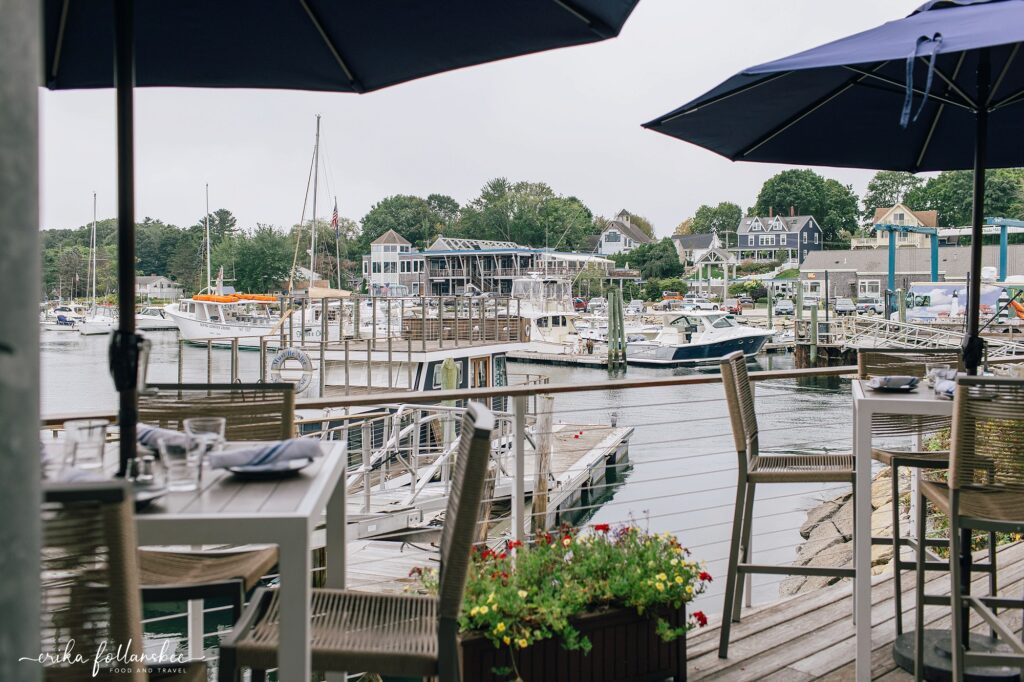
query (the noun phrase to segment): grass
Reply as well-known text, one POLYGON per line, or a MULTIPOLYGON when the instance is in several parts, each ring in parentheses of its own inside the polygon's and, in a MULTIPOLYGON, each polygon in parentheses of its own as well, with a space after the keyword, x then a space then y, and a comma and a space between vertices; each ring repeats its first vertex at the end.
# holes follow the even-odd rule
POLYGON ((789 269, 781 272, 776 276, 776 279, 798 279, 800 275, 799 269, 789 269))

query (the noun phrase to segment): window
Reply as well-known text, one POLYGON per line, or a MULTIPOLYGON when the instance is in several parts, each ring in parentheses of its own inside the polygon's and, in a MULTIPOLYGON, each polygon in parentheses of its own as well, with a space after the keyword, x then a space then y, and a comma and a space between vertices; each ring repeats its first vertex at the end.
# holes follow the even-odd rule
POLYGON ((802 240, 805 245, 808 241, 806 232, 803 232, 802 236, 802 240))
POLYGON ((394 253, 397 252, 397 245, 384 245, 384 252, 394 253))
POLYGON ((815 232, 814 237, 814 243, 817 244, 819 243, 819 233, 815 232))
POLYGON ((619 242, 621 239, 621 234, 615 231, 610 231, 605 234, 605 239, 604 237, 605 242, 619 242))
POLYGON ((893 215, 895 224, 903 224, 905 220, 905 214, 902 212, 898 212, 893 215))
POLYGON ((881 284, 879 279, 862 279, 858 281, 858 297, 879 297, 881 292, 881 284))
MULTIPOLYGON (((441 362, 437 362, 434 367, 433 372, 433 379, 432 383, 434 389, 441 389, 442 379, 441 362)), ((457 386, 461 387, 463 382, 463 367, 464 361, 456 361, 458 372, 457 386)))
POLYGON ((779 244, 781 245, 785 245, 786 243, 786 235, 784 234, 779 236, 779 244))
POLYGON ((380 273, 381 271, 381 264, 378 262, 373 262, 372 265, 372 272, 375 273, 380 273))
POLYGON ((362 270, 364 275, 368 273, 369 264, 368 261, 363 261, 362 266, 362 270))
POLYGON ((392 274, 396 273, 398 264, 392 261, 388 261, 383 264, 384 266, 384 273, 392 274))
POLYGON ((712 324, 713 328, 730 328, 734 326, 734 325, 727 317, 723 316, 714 320, 712 324))
POLYGON ((748 238, 748 245, 749 245, 753 246, 755 242, 755 239, 753 235, 750 235, 748 238))
POLYGON ((408 245, 403 245, 399 248, 400 252, 409 252, 410 248, 408 245))
POLYGON ((775 246, 775 235, 760 235, 758 245, 761 246, 775 246))

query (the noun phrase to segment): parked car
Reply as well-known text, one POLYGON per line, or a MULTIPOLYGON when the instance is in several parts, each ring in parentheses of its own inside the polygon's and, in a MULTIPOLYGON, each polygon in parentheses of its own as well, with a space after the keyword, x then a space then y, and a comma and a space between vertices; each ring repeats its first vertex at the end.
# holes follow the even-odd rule
POLYGON ((795 315, 795 306, 792 300, 783 299, 776 302, 773 311, 775 315, 795 315))
POLYGON ((879 298, 866 297, 859 298, 856 304, 856 312, 860 314, 884 314, 884 304, 879 298))
POLYGON ((706 298, 691 294, 687 294, 682 300, 683 310, 695 310, 718 311, 720 308, 719 304, 710 301, 706 298))
POLYGON ((803 301, 803 305, 804 309, 818 308, 820 304, 820 299, 814 296, 804 296, 803 301))
POLYGON ((746 308, 753 308, 755 305, 755 301, 751 296, 747 295, 740 295, 737 299, 742 306, 746 308))
POLYGON ((588 307, 587 300, 581 297, 576 297, 578 298, 574 298, 573 303, 574 310, 578 312, 586 312, 588 307))
POLYGON ((743 315, 743 305, 738 298, 728 298, 723 303, 723 309, 734 315, 743 315))
POLYGON ((588 303, 588 311, 592 313, 599 313, 607 310, 608 303, 606 298, 602 297, 592 297, 588 303))
POLYGON ((837 316, 846 315, 853 315, 857 313, 857 308, 851 298, 837 298, 833 307, 834 312, 837 316))

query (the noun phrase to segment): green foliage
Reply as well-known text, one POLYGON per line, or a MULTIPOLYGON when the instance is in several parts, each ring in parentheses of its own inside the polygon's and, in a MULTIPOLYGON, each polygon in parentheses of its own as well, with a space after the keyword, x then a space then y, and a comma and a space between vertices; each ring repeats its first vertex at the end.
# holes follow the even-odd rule
POLYGON ((431 195, 431 201, 413 195, 394 195, 385 198, 373 206, 362 220, 362 232, 358 244, 359 253, 368 253, 370 244, 388 230, 393 229, 417 247, 427 247, 448 224, 453 211, 452 204, 458 206, 454 199, 441 195, 431 195))
MULTIPOLYGON (((865 223, 869 224, 877 208, 888 208, 900 203, 906 204, 907 195, 925 184, 923 179, 911 173, 902 171, 878 171, 868 183, 863 200, 863 219, 865 223)), ((920 210, 920 208, 910 205, 911 210, 920 210)))
POLYGON ((690 285, 686 282, 678 278, 665 278, 661 279, 653 279, 647 280, 644 284, 642 292, 644 300, 657 302, 662 300, 662 292, 667 291, 675 291, 685 295, 689 291, 690 285))
MULTIPOLYGON (((510 542, 510 553, 496 553, 487 549, 473 557, 459 621, 462 632, 479 632, 497 647, 504 646, 515 652, 545 638, 560 637, 565 648, 589 651, 592 643, 569 622, 572 617, 607 606, 634 608, 642 614, 663 606, 678 608, 704 592, 711 578, 700 563, 688 559, 689 554, 671 534, 653 535, 633 527, 611 528, 606 524, 597 524, 592 533, 578 534, 565 530, 554 536, 544 533, 532 547, 510 542)), ((707 622, 702 613, 694 612, 684 627, 674 629, 658 617, 658 633, 668 642, 707 622)), ((437 569, 413 569, 427 591, 437 591, 437 569)))
POLYGON ((798 279, 800 274, 798 269, 791 269, 780 272, 776 277, 776 279, 798 279))
POLYGON ((496 178, 486 183, 478 196, 463 208, 454 235, 465 238, 505 241, 536 247, 549 247, 564 251, 577 250, 584 246, 588 237, 596 231, 591 211, 576 197, 557 195, 546 183, 511 182, 505 178, 496 178))
POLYGON ((287 236, 266 225, 258 225, 252 234, 237 234, 222 245, 218 245, 216 253, 219 258, 230 259, 230 267, 225 269, 233 276, 234 286, 237 291, 249 293, 263 293, 269 291, 282 281, 286 281, 291 270, 293 255, 291 243, 287 236))
MULTIPOLYGON (((735 232, 743 216, 740 206, 731 202, 722 202, 714 206, 705 204, 700 206, 695 213, 689 226, 690 234, 705 234, 717 231, 724 243, 727 235, 735 232)), ((735 247, 735 238, 730 244, 735 247)))
POLYGON ((654 227, 650 220, 643 216, 629 212, 630 219, 630 223, 632 226, 637 228, 649 237, 655 238, 655 232, 654 227))
POLYGON ((825 243, 830 246, 843 240, 842 231, 850 232, 856 229, 859 215, 858 200, 851 187, 821 176, 810 169, 792 169, 783 171, 768 179, 763 185, 758 195, 754 210, 759 215, 774 214, 788 216, 792 207, 797 215, 813 215, 822 229, 825 243))
POLYGON ((660 240, 638 246, 627 253, 614 254, 612 258, 618 267, 625 267, 627 263, 632 268, 639 269, 644 279, 673 277, 682 274, 684 269, 671 238, 664 238, 660 240))
MULTIPOLYGON (((908 193, 906 202, 913 210, 937 210, 939 226, 960 227, 970 225, 973 193, 973 172, 966 170, 956 171, 944 171, 908 193)), ((1024 218, 1024 187, 1021 169, 993 169, 986 172, 985 206, 984 215, 989 216, 1020 219, 1024 218)))

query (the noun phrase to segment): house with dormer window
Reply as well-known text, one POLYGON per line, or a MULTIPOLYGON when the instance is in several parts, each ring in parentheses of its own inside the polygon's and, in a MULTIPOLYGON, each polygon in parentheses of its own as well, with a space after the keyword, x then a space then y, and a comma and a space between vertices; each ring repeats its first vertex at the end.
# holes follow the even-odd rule
POLYGON ((738 245, 729 249, 739 261, 750 260, 763 262, 778 261, 801 263, 809 252, 824 249, 823 230, 812 215, 799 216, 795 215, 787 216, 770 215, 768 216, 743 216, 736 230, 738 245))
POLYGON ((649 243, 654 240, 643 231, 630 223, 632 219, 628 211, 622 210, 611 220, 606 225, 598 237, 593 249, 600 255, 612 255, 618 253, 627 253, 639 245, 649 243))

